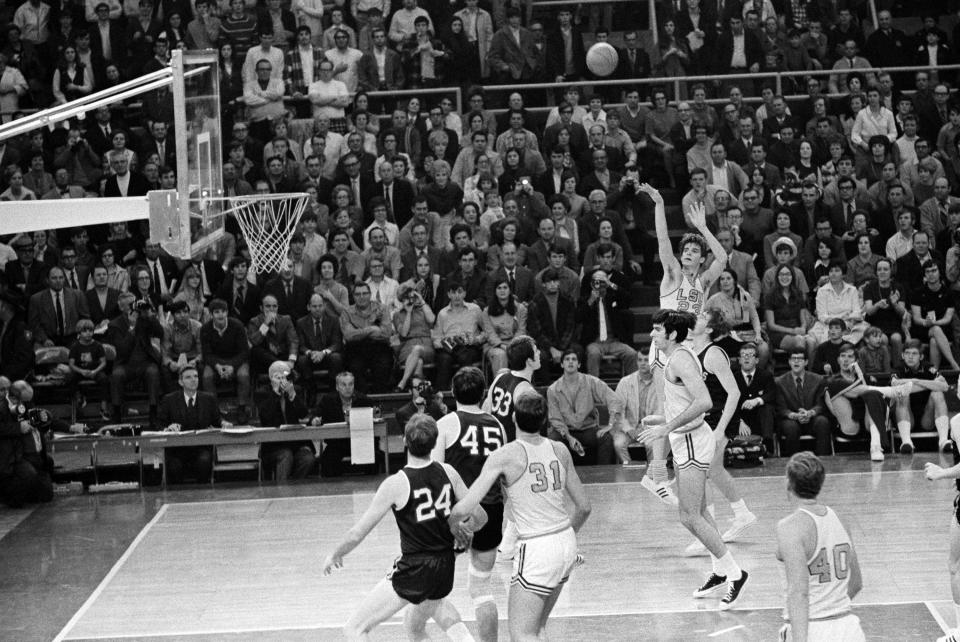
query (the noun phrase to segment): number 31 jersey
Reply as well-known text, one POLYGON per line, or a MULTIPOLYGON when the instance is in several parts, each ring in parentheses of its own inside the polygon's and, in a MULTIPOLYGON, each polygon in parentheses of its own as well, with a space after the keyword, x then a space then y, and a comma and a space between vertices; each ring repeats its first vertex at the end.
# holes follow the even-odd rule
MULTIPOLYGON (((500 421, 490 414, 459 410, 443 416, 438 422, 438 430, 447 445, 444 456, 446 462, 459 472, 468 488, 477 479, 488 456, 507 442, 506 432, 500 421)), ((502 502, 500 484, 494 484, 482 501, 485 505, 502 502)))

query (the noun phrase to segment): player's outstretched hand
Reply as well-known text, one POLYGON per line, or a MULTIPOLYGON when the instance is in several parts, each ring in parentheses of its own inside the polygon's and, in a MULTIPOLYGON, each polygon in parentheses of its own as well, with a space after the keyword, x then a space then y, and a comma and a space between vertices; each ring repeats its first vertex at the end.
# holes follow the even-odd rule
POLYGON ((943 469, 942 467, 936 464, 928 461, 925 465, 924 470, 926 478, 931 481, 942 479, 943 469))
POLYGON ((687 214, 692 224, 696 229, 701 230, 706 226, 706 211, 705 206, 701 203, 695 203, 691 205, 687 214))
POLYGON ((338 556, 339 557, 335 557, 331 554, 326 557, 323 566, 323 575, 327 575, 331 574, 332 570, 342 568, 343 564, 343 558, 338 556))
POLYGON ((638 188, 641 192, 646 193, 653 201, 657 205, 663 205, 663 198, 659 191, 648 183, 641 183, 638 188))
POLYGON ((661 415, 652 415, 643 418, 642 423, 642 430, 636 440, 641 444, 647 445, 665 436, 667 433, 665 417, 661 415))

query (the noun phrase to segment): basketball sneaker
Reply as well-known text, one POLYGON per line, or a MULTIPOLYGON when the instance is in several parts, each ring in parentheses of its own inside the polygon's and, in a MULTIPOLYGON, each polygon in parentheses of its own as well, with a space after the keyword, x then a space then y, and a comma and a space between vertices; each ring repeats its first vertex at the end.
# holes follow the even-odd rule
POLYGON ((664 503, 673 507, 677 507, 679 503, 676 496, 666 483, 657 484, 651 477, 645 475, 640 482, 642 486, 660 499, 664 503))
POLYGON ((740 517, 735 517, 731 524, 729 529, 722 534, 722 538, 724 542, 732 542, 745 532, 749 528, 755 525, 758 520, 755 514, 748 512, 740 517))
POLYGON ((948 634, 938 638, 936 642, 960 642, 960 628, 958 628, 949 633, 948 634))
POLYGON ((884 454, 881 445, 877 445, 875 446, 871 446, 870 451, 870 457, 871 461, 876 462, 880 462, 884 461, 884 454))
POLYGON ((728 582, 726 595, 722 598, 719 606, 720 610, 728 610, 734 601, 738 599, 748 578, 748 574, 744 569, 740 579, 728 582))
POLYGON ((907 455, 912 455, 914 452, 914 445, 910 442, 904 442, 900 445, 899 450, 900 454, 907 455))
POLYGON ((726 580, 726 576, 717 575, 716 573, 711 573, 703 585, 693 593, 693 598, 705 598, 723 590, 727 583, 726 580))

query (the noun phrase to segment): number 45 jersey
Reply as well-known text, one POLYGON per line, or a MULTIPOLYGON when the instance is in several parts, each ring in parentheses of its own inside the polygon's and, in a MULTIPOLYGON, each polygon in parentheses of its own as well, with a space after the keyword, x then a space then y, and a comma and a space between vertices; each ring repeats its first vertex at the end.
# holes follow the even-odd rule
MULTIPOLYGON (((439 434, 444 435, 443 442, 449 444, 445 450, 445 461, 458 471, 468 487, 477 479, 488 456, 507 442, 506 432, 500 421, 488 413, 459 410, 443 416, 438 422, 439 434)), ((502 502, 501 488, 499 484, 494 484, 481 502, 485 504, 493 504, 502 502)))

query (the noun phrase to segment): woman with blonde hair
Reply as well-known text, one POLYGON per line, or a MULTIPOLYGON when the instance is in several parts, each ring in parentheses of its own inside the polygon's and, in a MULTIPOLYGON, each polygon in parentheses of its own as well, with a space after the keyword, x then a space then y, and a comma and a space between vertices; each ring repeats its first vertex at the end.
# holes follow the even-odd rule
POLYGON ((200 271, 194 265, 190 265, 184 270, 182 282, 179 291, 172 301, 183 301, 187 303, 189 313, 189 317, 203 324, 210 319, 210 314, 206 307, 202 290, 202 279, 200 271))

